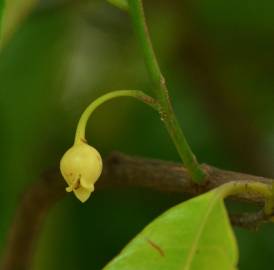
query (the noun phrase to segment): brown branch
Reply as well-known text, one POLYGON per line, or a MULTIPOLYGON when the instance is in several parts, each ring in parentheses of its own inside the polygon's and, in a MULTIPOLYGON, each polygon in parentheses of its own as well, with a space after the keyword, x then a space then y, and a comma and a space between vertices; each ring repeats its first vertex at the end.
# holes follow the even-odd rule
POLYGON ((0 262, 0 269, 5 270, 20 270, 31 269, 32 257, 36 242, 38 236, 49 209, 60 199, 65 195, 65 185, 64 181, 57 181, 59 180, 56 173, 45 173, 41 178, 41 179, 27 189, 22 198, 18 208, 9 233, 7 241, 7 245, 4 251, 4 255, 2 259, 2 265, 0 262))
MULTIPOLYGON (((157 160, 152 160, 128 156, 120 153, 113 153, 105 160, 103 173, 95 188, 98 190, 108 188, 135 187, 140 187, 147 188, 162 192, 175 193, 187 193, 193 196, 207 191, 230 181, 255 181, 269 184, 273 183, 271 179, 222 170, 216 168, 208 165, 202 165, 208 176, 206 183, 200 187, 192 182, 184 167, 179 164, 157 160)), ((49 209, 60 199, 65 195, 65 183, 57 169, 46 173, 42 176, 40 181, 37 182, 26 191, 23 197, 10 230, 4 255, 2 259, 2 270, 23 270, 30 269, 34 247, 38 236, 49 209)), ((241 216, 237 218, 234 216, 232 220, 235 224, 245 226, 250 229, 253 223, 258 224, 270 218, 263 215, 258 215, 254 218, 241 216)), ((235 199, 242 200, 254 204, 263 203, 263 198, 255 194, 245 194, 236 196, 235 199)))

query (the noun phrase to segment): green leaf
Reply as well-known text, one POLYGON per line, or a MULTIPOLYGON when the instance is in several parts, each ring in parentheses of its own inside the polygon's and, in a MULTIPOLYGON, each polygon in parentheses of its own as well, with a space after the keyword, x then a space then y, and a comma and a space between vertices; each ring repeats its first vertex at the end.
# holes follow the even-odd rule
POLYGON ((19 26, 20 24, 36 5, 38 2, 38 0, 0 0, 1 1, 0 8, 5 5, 5 7, 2 12, 1 29, 0 47, 2 48, 8 41, 19 26))
POLYGON ((127 0, 107 0, 108 2, 119 8, 123 10, 128 10, 128 4, 127 0))
POLYGON ((2 22, 2 17, 3 11, 5 4, 4 0, 0 0, 0 27, 2 22))
POLYGON ((125 247, 119 255, 104 268, 104 270, 140 270, 144 269, 157 270, 213 270, 217 269, 228 270, 237 269, 238 253, 237 245, 228 217, 223 200, 216 189, 207 193, 187 201, 172 208, 163 214, 150 224, 125 247))
POLYGON ((0 34, 1 36, 2 28, 2 20, 3 12, 5 5, 5 1, 4 0, 0 0, 0 34))

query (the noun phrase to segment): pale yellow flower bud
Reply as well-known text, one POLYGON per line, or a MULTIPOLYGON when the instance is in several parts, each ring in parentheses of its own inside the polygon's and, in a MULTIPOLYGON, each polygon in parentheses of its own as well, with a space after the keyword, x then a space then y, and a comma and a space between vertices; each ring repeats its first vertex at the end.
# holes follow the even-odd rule
POLYGON ((102 171, 102 160, 100 155, 96 149, 85 143, 80 142, 76 144, 69 149, 64 155, 61 160, 60 165, 61 172, 64 178, 68 185, 66 189, 67 193, 73 191, 75 195, 81 202, 85 202, 90 196, 90 195, 94 190, 94 185, 100 176, 102 171))

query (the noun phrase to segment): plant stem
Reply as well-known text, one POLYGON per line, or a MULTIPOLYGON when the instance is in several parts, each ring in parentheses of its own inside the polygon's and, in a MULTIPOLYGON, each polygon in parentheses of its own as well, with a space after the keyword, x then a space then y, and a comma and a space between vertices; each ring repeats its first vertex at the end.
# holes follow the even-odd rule
POLYGON ((220 196, 224 198, 231 195, 235 195, 249 193, 254 193, 264 198, 265 202, 264 212, 268 215, 271 215, 273 210, 272 195, 273 197, 272 190, 272 186, 263 183, 257 182, 250 182, 246 181, 240 182, 233 181, 228 183, 227 183, 217 188, 216 190, 220 195, 220 196))
POLYGON ((150 106, 154 109, 158 111, 160 111, 160 107, 158 102, 156 100, 140 91, 136 90, 116 90, 118 91, 113 91, 101 96, 91 103, 85 110, 82 114, 78 123, 76 131, 74 144, 77 144, 81 142, 86 142, 85 133, 87 122, 89 118, 96 108, 107 101, 108 101, 114 98, 125 96, 129 97, 133 97, 141 101, 150 106))
POLYGON ((170 99, 164 76, 162 74, 154 51, 148 29, 146 22, 143 5, 141 0, 128 0, 129 8, 133 23, 134 28, 141 45, 146 65, 150 76, 154 85, 153 89, 155 89, 155 95, 159 101, 162 110, 161 113, 161 117, 169 133, 182 160, 189 172, 194 182, 200 183, 205 179, 205 174, 200 167, 189 145, 179 124, 173 109, 170 99))

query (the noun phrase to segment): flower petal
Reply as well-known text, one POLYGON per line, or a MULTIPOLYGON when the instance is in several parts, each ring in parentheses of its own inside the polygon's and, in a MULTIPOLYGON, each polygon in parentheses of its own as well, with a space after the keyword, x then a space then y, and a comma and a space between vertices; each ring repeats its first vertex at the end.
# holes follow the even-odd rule
POLYGON ((74 190, 73 191, 76 197, 83 203, 86 201, 87 201, 91 194, 94 190, 94 185, 93 187, 88 189, 81 186, 78 189, 74 190))

